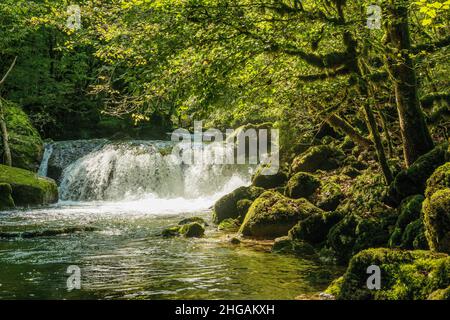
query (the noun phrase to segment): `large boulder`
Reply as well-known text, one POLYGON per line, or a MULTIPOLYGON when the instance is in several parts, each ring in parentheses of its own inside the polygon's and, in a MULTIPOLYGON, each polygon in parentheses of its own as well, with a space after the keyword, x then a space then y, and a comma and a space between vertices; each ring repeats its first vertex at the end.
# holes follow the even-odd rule
POLYGON ((443 165, 437 168, 427 181, 425 195, 426 197, 430 197, 437 191, 441 189, 448 188, 450 188, 450 162, 448 162, 443 165))
POLYGON ((423 204, 425 232, 429 245, 431 249, 440 252, 450 253, 450 188, 445 188, 436 192, 430 197, 426 198, 423 204))
POLYGON ((414 195, 404 199, 398 209, 398 218, 394 230, 391 235, 389 241, 389 246, 394 248, 411 249, 427 249, 427 244, 423 242, 424 236, 424 230, 421 215, 424 198, 422 195, 414 195))
POLYGON ((434 149, 418 158, 410 167, 404 170, 399 173, 389 187, 388 193, 385 200, 388 204, 397 206, 406 197, 417 194, 424 194, 425 190, 426 181, 433 173, 437 168, 446 162, 448 144, 444 143, 434 148, 434 149))
POLYGON ((287 184, 285 192, 288 197, 296 199, 301 198, 307 198, 311 196, 320 186, 320 181, 316 177, 311 174, 303 172, 299 172, 292 176, 289 180, 287 184))
POLYGON ((311 147, 304 153, 294 158, 291 167, 291 173, 304 172, 314 172, 317 170, 331 170, 337 168, 344 157, 344 155, 341 150, 327 145, 320 145, 311 147))
POLYGON ((446 289, 450 284, 450 257, 444 254, 439 254, 428 251, 405 251, 380 248, 365 250, 359 253, 352 258, 346 271, 343 277, 332 284, 328 291, 335 293, 337 299, 358 300, 365 300, 369 299, 378 300, 421 300, 426 299, 433 293, 439 297, 445 296, 444 294, 440 295, 435 291, 446 289), (368 277, 367 268, 372 265, 379 266, 381 273, 381 286, 380 290, 370 290, 367 285, 368 277))
POLYGON ((252 202, 264 192, 264 188, 254 187, 255 186, 245 187, 243 186, 224 196, 217 201, 214 206, 214 210, 213 217, 214 223, 218 224, 224 220, 230 218, 235 219, 239 219, 242 221, 246 213, 252 202))
POLYGON ((58 201, 58 191, 56 183, 52 179, 39 177, 37 174, 27 170, 0 165, 0 183, 6 183, 10 185, 12 190, 12 195, 15 205, 22 206, 43 205, 53 203, 58 201))
POLYGON ((263 169, 259 170, 253 175, 252 180, 252 184, 253 186, 262 188, 266 189, 270 189, 280 187, 284 185, 286 183, 287 179, 287 175, 283 171, 279 171, 276 173, 271 175, 267 175, 261 174, 261 173, 263 169))
MULTIPOLYGON (((21 108, 14 104, 9 102, 4 102, 5 118, 6 124, 8 131, 12 160, 12 164, 16 167, 36 172, 40 165, 43 153, 43 142, 38 132, 31 123, 28 117, 21 108)), ((2 145, 0 143, 0 155, 4 152, 2 145)))
POLYGON ((271 239, 285 235, 287 235, 288 231, 298 222, 314 214, 321 214, 324 212, 305 199, 301 198, 296 200, 288 198, 277 192, 271 191, 267 191, 254 201, 247 213, 239 231, 246 236, 261 238, 267 238, 271 239))
POLYGON ((324 212, 320 214, 314 214, 299 222, 289 231, 289 236, 293 239, 301 240, 313 244, 319 244, 325 241, 329 232, 331 228, 339 222, 342 218, 342 214, 339 212, 324 212))
POLYGON ((10 185, 6 183, 0 183, 0 210, 8 209, 11 208, 15 207, 15 204, 12 197, 12 189, 10 185))

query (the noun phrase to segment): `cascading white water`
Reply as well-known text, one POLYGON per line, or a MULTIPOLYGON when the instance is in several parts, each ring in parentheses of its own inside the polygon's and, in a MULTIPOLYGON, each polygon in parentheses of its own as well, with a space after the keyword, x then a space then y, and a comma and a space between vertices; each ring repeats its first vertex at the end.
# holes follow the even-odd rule
POLYGON ((38 175, 41 176, 45 177, 47 176, 48 162, 53 152, 53 146, 51 143, 45 145, 45 149, 43 157, 38 171, 38 175))
POLYGON ((210 205, 221 195, 249 182, 251 171, 251 167, 245 166, 212 164, 209 160, 217 154, 217 145, 211 145, 205 148, 203 155, 205 161, 189 165, 179 163, 177 158, 166 150, 172 146, 171 142, 143 141, 129 141, 131 142, 111 143, 107 144, 100 149, 92 152, 79 159, 64 169, 60 186, 60 200, 85 201, 139 201, 153 199, 159 199, 159 205, 164 203, 168 205, 170 201, 177 201, 179 206, 183 201, 187 201, 192 205, 199 201, 203 204, 198 207, 204 206, 206 202, 210 205), (205 202, 200 199, 210 199, 205 202))

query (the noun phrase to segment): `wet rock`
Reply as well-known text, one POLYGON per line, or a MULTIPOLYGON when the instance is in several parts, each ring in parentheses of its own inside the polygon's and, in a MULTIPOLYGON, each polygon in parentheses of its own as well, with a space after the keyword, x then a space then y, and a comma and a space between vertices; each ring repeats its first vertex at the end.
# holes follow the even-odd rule
POLYGON ((15 204, 12 197, 12 189, 10 185, 6 183, 0 183, 0 210, 8 209, 10 208, 14 208, 15 204))
POLYGON ((179 233, 185 237, 190 237, 188 238, 195 237, 201 237, 204 235, 205 229, 202 225, 196 222, 186 224, 182 226, 179 230, 179 233))

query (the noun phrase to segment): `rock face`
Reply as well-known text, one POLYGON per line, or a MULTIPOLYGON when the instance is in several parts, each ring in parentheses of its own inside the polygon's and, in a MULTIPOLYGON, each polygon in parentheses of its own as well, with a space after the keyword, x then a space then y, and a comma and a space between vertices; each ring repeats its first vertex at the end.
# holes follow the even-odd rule
POLYGON ((271 191, 267 191, 254 201, 247 213, 239 231, 246 236, 271 239, 282 236, 287 235, 288 231, 298 222, 314 214, 320 214, 324 212, 312 204, 305 199, 301 198, 296 200, 288 198, 277 192, 271 191))
POLYGON ((10 185, 12 190, 11 194, 16 206, 43 205, 53 203, 58 201, 58 191, 56 183, 52 179, 39 177, 35 173, 22 169, 0 165, 0 183, 6 183, 10 185))
POLYGON ((287 179, 287 174, 279 170, 276 174, 272 175, 264 175, 259 172, 261 171, 258 171, 252 178, 252 185, 256 187, 260 187, 266 189, 276 188, 282 186, 286 183, 287 179))
POLYGON ((404 251, 380 248, 365 250, 355 255, 351 260, 344 276, 334 283, 326 291, 333 292, 337 299, 348 299, 357 300, 368 299, 381 300, 385 299, 406 300, 421 300, 430 297, 446 297, 445 291, 450 285, 450 257, 444 254, 439 254, 428 251, 404 251), (379 266, 381 271, 381 290, 369 290, 367 286, 368 275, 367 268, 372 265, 379 266))
POLYGON ((430 249, 441 252, 450 253, 450 162, 449 162, 436 169, 436 170, 428 180, 425 195, 426 193, 426 198, 423 204, 424 221, 425 229, 425 233, 430 249))
MULTIPOLYGON (((30 121, 28 117, 21 108, 11 103, 4 103, 5 109, 5 118, 8 130, 13 166, 35 172, 38 170, 43 154, 43 142, 39 134, 30 121)), ((0 143, 0 154, 3 154, 3 149, 0 143)))
POLYGON ((287 184, 285 193, 288 197, 296 199, 301 198, 307 198, 313 194, 320 186, 320 182, 317 178, 310 174, 303 172, 298 172, 292 177, 290 179, 287 184))
POLYGON ((339 150, 330 146, 326 145, 322 145, 318 146, 314 146, 310 148, 304 153, 296 157, 293 161, 291 167, 291 173, 304 172, 314 172, 317 170, 331 170, 337 168, 339 165, 340 160, 344 159, 344 154, 339 150))
POLYGON ((214 208, 214 212, 213 217, 214 223, 218 224, 224 220, 230 218, 234 219, 238 218, 242 221, 247 211, 251 204, 258 196, 264 192, 264 189, 252 186, 248 187, 241 187, 228 194, 224 196, 215 203, 214 208))
POLYGON ((388 204, 397 206, 406 197, 417 194, 424 194, 426 181, 439 166, 443 165, 446 161, 448 144, 445 143, 434 148, 434 149, 418 158, 408 169, 401 171, 390 185, 386 201, 388 204))
POLYGON ((67 167, 72 163, 93 151, 98 149, 105 145, 109 141, 105 139, 94 139, 92 140, 76 140, 70 141, 52 142, 52 148, 53 150, 48 161, 48 165, 47 176, 55 180, 55 181, 59 181, 61 177, 63 170, 67 167))
POLYGON ((12 189, 10 185, 6 183, 0 183, 0 210, 8 209, 11 208, 15 207, 15 204, 12 197, 12 189))
POLYGON ((428 249, 428 246, 425 240, 423 221, 421 216, 422 208, 422 203, 425 198, 421 195, 414 195, 403 200, 398 210, 399 215, 394 229, 389 240, 389 246, 394 248, 411 249, 428 249))

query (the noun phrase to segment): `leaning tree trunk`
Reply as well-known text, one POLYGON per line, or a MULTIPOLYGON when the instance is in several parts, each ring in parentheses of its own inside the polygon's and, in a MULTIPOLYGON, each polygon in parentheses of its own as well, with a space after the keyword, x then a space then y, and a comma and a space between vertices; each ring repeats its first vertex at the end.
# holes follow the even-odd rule
MULTIPOLYGON (((5 165, 12 166, 12 158, 10 149, 9 144, 8 134, 5 117, 1 95, 0 98, 0 128, 2 135, 2 140, 4 152, 5 165)), ((16 63, 17 59, 17 55, 13 61, 9 68, 3 77, 0 81, 0 88, 1 88, 10 73, 14 67, 16 63)))
POLYGON ((1 98, 0 99, 0 128, 2 136, 2 143, 4 151, 4 164, 8 166, 12 166, 12 160, 11 151, 9 145, 9 141, 7 128, 5 119, 4 115, 3 104, 1 98))
POLYGON ((411 42, 408 21, 408 0, 387 0, 386 5, 387 18, 385 22, 387 51, 387 66, 393 81, 400 126, 401 134, 403 142, 403 151, 406 164, 408 167, 420 156, 426 153, 433 148, 433 142, 429 133, 420 104, 418 96, 416 74, 413 61, 410 56, 411 42))

